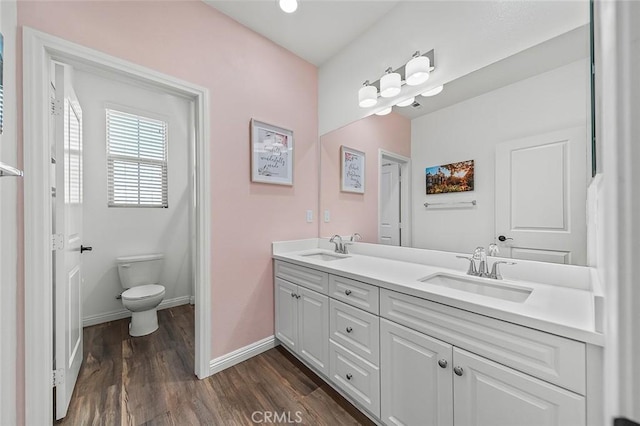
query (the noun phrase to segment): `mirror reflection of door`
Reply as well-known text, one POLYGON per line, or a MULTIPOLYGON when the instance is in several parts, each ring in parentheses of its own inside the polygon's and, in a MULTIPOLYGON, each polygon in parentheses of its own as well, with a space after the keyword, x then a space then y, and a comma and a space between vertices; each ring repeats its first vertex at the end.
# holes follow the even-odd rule
POLYGON ((400 164, 393 162, 384 162, 380 168, 380 184, 379 215, 380 219, 379 228, 379 243, 387 245, 400 246, 402 241, 401 236, 401 206, 402 204, 400 184, 401 180, 401 173, 400 164))

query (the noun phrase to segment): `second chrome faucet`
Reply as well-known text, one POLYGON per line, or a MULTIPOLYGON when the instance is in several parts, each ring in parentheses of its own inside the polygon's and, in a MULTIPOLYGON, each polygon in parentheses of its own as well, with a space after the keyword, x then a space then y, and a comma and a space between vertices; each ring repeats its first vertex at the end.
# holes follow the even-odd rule
POLYGON ((348 245, 352 245, 353 243, 361 240, 362 236, 358 233, 355 233, 350 236, 349 241, 344 242, 341 236, 337 234, 332 237, 329 242, 335 244, 335 252, 342 254, 348 254, 348 248, 347 250, 348 245))

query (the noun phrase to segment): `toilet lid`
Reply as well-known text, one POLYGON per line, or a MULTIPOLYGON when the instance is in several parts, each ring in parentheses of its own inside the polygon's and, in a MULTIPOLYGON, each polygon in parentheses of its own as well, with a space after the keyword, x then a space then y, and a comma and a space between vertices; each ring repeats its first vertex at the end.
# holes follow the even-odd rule
POLYGON ((165 288, 161 285, 151 284, 147 284, 149 285, 144 285, 133 287, 127 290, 122 293, 122 297, 131 300, 142 299, 159 295, 165 291, 165 288))

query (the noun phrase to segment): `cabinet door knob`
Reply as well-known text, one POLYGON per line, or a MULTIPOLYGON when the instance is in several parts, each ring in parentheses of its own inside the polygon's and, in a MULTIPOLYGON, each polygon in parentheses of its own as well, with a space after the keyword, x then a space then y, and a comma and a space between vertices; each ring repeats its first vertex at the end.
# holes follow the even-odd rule
POLYGON ((345 293, 348 297, 352 292, 352 291, 348 289, 346 291, 345 289, 345 293))
POLYGON ((463 374, 463 369, 464 368, 458 366, 454 367, 454 373, 459 376, 462 376, 463 374))
POLYGON ((351 333, 353 331, 352 327, 348 326, 350 327, 346 327, 346 331, 347 333, 351 333))
POLYGON ((296 298, 299 299, 301 296, 298 294, 296 294, 296 298))
POLYGON ((347 373, 346 375, 346 379, 349 380, 351 380, 353 376, 351 375, 353 374, 347 373))
POLYGON ((295 293, 291 293, 291 297, 296 297, 296 294, 295 293))
POLYGON ((442 359, 438 361, 438 365, 442 368, 446 368, 448 364, 447 360, 443 359, 442 359))

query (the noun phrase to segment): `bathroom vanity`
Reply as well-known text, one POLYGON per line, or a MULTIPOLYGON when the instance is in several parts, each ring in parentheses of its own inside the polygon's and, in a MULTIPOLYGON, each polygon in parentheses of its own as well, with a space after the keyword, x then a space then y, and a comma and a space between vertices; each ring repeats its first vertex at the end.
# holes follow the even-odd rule
POLYGON ((377 423, 415 425, 572 425, 601 424, 601 371, 603 338, 600 325, 602 298, 595 273, 589 268, 524 261, 504 271, 505 280, 469 277, 465 273, 467 264, 450 253, 366 244, 354 244, 349 255, 335 254, 326 240, 315 239, 294 242, 274 243, 275 335, 279 342, 377 423))

